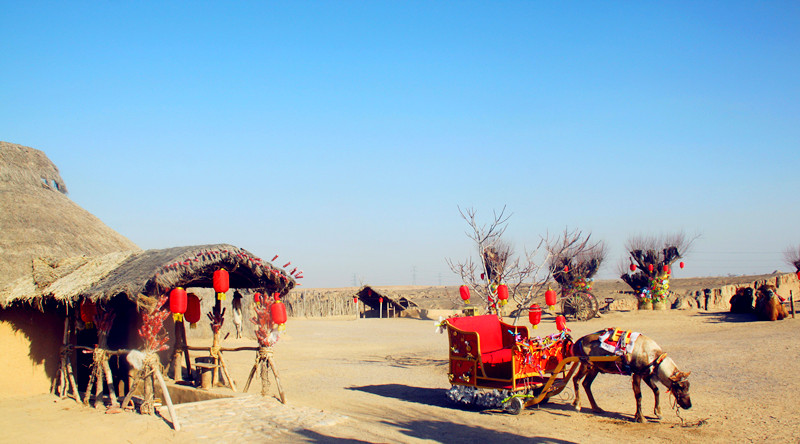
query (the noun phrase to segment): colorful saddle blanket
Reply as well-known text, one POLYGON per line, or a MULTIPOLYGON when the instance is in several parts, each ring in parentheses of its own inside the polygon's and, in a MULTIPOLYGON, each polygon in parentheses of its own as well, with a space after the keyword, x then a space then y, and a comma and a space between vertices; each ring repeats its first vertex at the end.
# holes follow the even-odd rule
POLYGON ((629 330, 627 331, 615 328, 612 327, 606 330, 599 338, 601 348, 617 355, 624 355, 632 352, 636 341, 640 334, 629 330))

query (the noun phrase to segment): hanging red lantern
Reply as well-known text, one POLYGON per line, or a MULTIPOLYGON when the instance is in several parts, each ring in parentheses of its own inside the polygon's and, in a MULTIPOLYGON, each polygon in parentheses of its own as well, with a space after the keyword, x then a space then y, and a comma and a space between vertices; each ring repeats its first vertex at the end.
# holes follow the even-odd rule
POLYGON ((461 285, 459 289, 460 295, 463 301, 467 304, 469 304, 470 298, 470 290, 468 286, 466 285, 461 285))
POLYGON ((798 270, 796 274, 798 279, 799 281, 800 279, 800 270, 798 270))
POLYGON ((92 328, 94 317, 96 313, 96 307, 95 303, 88 298, 84 298, 80 306, 80 314, 81 320, 85 323, 87 328, 92 328))
POLYGON ((273 323, 277 324, 281 330, 285 328, 284 325, 287 320, 287 314, 285 305, 279 299, 280 295, 276 292, 274 295, 275 300, 270 307, 270 313, 273 323))
POLYGON ((213 285, 214 289, 217 294, 217 299, 221 300, 225 300, 225 294, 229 289, 229 275, 227 271, 223 268, 215 271, 213 275, 213 285))
POLYGON ((563 269, 564 273, 568 273, 569 272, 569 268, 566 264, 563 269))
POLYGON ((631 272, 635 272, 637 267, 636 266, 635 264, 631 262, 629 266, 629 268, 631 272))
POLYGON ((662 271, 665 273, 669 273, 670 269, 669 271, 669 266, 666 264, 664 264, 662 268, 662 271))
POLYGON ((558 330, 559 331, 563 331, 568 328, 566 328, 566 318, 562 315, 558 315, 556 318, 556 326, 558 330))
POLYGON ((509 295, 508 288, 506 284, 502 284, 497 287, 497 296, 501 301, 505 301, 508 299, 509 295))
POLYGON ((480 276, 481 280, 484 280, 485 278, 485 274, 483 273, 482 272, 480 276))
POLYGON ((358 299, 355 295, 353 298, 353 303, 356 304, 358 303, 358 299))
POLYGON ((189 293, 187 296, 187 304, 186 311, 184 316, 186 321, 190 323, 190 328, 196 328, 196 323, 200 320, 201 316, 201 306, 199 297, 193 293, 189 293))
POLYGON ((383 304, 384 297, 383 299, 383 297, 379 297, 379 304, 383 304))
POLYGON ((173 314, 175 322, 183 322, 183 315, 187 309, 187 294, 185 290, 181 287, 177 287, 170 292, 169 300, 170 310, 173 314))
POLYGON ((254 302, 256 305, 260 305, 262 302, 262 294, 259 292, 255 292, 253 296, 254 300, 254 302))
POLYGON ((532 304, 529 309, 529 321, 532 325, 534 329, 538 329, 538 325, 541 321, 542 309, 538 304, 532 304))
POLYGON ((550 288, 548 288, 548 289, 545 293, 545 301, 547 306, 552 310, 554 307, 557 301, 557 296, 555 291, 550 288))
POLYGON ((508 296, 509 298, 508 288, 506 284, 501 284, 496 287, 496 291, 497 297, 501 306, 503 306, 507 304, 508 296))
POLYGON ((679 265, 680 268, 683 269, 685 265, 684 262, 680 262, 679 265))
POLYGON ((648 264, 648 270, 651 274, 652 273, 654 269, 654 265, 652 264, 648 264))

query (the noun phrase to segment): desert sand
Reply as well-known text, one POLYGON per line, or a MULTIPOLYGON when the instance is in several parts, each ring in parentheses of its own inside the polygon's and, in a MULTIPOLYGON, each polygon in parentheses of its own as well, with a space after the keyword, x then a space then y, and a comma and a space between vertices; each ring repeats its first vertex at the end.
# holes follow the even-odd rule
MULTIPOLYGON (((607 414, 593 414, 586 405, 580 413, 571 407, 572 393, 569 389, 546 406, 530 408, 515 416, 499 411, 471 410, 449 404, 444 393, 447 389, 447 336, 434 333, 434 320, 404 319, 290 319, 285 335, 274 350, 288 406, 278 404, 274 382, 269 400, 278 409, 291 407, 328 413, 340 420, 303 430, 277 430, 279 440, 293 442, 478 442, 523 441, 563 443, 572 442, 666 441, 671 442, 797 442, 800 438, 800 415, 796 398, 800 385, 794 373, 800 354, 797 338, 799 321, 792 318, 776 322, 758 322, 749 317, 720 312, 666 310, 611 312, 589 321, 569 323, 574 338, 612 325, 637 330, 655 339, 683 371, 690 371, 692 409, 676 413, 662 387, 663 420, 652 415, 653 394, 643 386, 643 405, 648 421, 645 425, 631 422, 635 407, 629 376, 599 375, 594 384, 595 398, 607 414)), ((165 418, 128 413, 109 414, 48 395, 0 399, 0 441, 11 442, 196 442, 196 430, 173 431, 165 418)), ((251 352, 226 353, 240 390, 246 380, 254 358, 251 352)), ((545 316, 537 334, 548 334, 556 331, 552 316, 545 316)), ((225 345, 251 344, 249 340, 228 340, 225 345)), ((431 317, 455 313, 440 310, 431 317)), ((261 386, 256 382, 249 392, 258 392, 261 386)), ((229 393, 228 388, 215 388, 214 392, 229 393)), ((233 433, 230 442, 239 441, 233 433)))

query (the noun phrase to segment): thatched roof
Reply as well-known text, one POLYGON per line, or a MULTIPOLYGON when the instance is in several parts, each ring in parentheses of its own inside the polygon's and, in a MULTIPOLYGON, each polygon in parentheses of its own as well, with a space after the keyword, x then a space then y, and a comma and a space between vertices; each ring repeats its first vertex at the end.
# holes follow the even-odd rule
POLYGON ((0 306, 6 306, 16 301, 29 301, 41 298, 53 298, 62 302, 72 302, 83 295, 95 300, 105 300, 122 293, 134 301, 140 294, 153 295, 160 294, 174 287, 212 287, 213 272, 224 267, 229 273, 230 289, 253 289, 264 292, 280 292, 285 295, 297 284, 289 274, 243 249, 227 244, 179 247, 154 250, 118 252, 96 257, 69 258, 56 263, 37 262, 37 271, 33 275, 19 279, 5 290, 0 291, 0 306))
POLYGON ((70 200, 66 195, 67 189, 57 167, 40 150, 0 141, 0 289, 4 289, 21 278, 31 276, 35 271, 35 262, 41 258, 47 258, 45 262, 56 263, 63 259, 85 256, 95 257, 125 251, 140 250, 135 244, 110 228, 97 218, 70 200))

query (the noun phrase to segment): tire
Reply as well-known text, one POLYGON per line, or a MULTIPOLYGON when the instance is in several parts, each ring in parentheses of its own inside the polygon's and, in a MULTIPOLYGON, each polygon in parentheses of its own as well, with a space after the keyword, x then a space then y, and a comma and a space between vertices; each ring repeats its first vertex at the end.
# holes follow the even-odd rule
POLYGON ((507 413, 515 415, 519 415, 524 407, 524 402, 522 398, 516 397, 512 397, 507 403, 504 407, 504 409, 507 413))
POLYGON ((577 291, 562 299, 561 303, 562 313, 568 319, 580 321, 585 321, 596 317, 599 310, 599 304, 596 298, 591 293, 583 291, 577 291))

